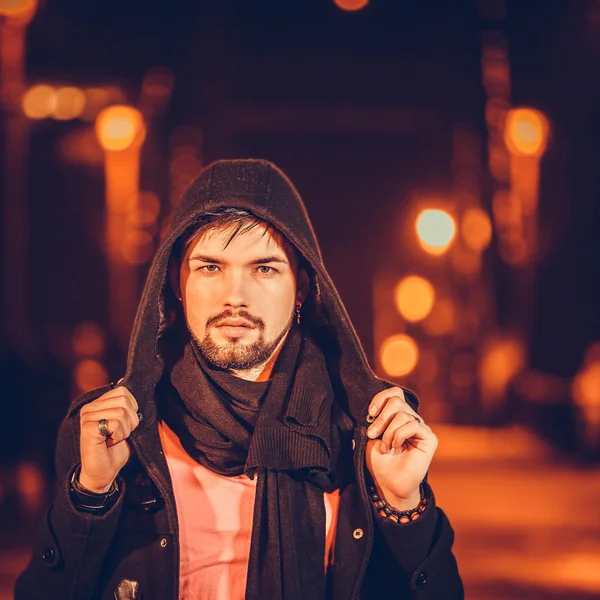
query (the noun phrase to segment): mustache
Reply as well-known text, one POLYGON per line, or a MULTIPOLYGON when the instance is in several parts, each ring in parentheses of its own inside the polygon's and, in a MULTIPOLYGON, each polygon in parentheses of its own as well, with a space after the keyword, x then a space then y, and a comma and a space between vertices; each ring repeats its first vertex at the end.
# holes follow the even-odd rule
POLYGON ((242 310, 238 311, 226 310, 219 314, 208 319, 206 323, 206 328, 217 326, 222 321, 225 319, 230 318, 234 319, 239 318, 249 322, 262 332, 265 328, 265 324, 263 320, 250 314, 249 312, 242 310))

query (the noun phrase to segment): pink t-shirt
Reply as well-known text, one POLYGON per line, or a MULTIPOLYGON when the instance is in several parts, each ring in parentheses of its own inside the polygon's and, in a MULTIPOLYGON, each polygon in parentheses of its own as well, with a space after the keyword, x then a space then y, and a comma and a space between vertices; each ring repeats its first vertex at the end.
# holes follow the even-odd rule
MULTIPOLYGON (((216 474, 193 460, 184 450, 177 435, 162 421, 159 425, 160 437, 172 480, 179 524, 180 566, 180 600, 243 600, 245 596, 256 486, 256 479, 251 480, 245 475, 227 477, 216 474)), ((339 491, 323 495, 326 513, 326 548, 324 560, 325 568, 332 562, 339 501, 339 491)))

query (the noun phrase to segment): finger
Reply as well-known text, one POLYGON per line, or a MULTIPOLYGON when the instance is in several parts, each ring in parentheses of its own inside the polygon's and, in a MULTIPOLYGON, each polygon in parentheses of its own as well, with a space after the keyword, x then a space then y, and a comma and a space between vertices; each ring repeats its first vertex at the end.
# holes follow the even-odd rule
POLYGON ((381 434, 389 424, 396 414, 403 411, 408 412, 409 408, 407 404, 402 397, 397 396, 387 397, 386 402, 378 416, 368 429, 367 434, 370 438, 375 438, 381 434))
POLYGON ((380 446, 380 451, 385 453, 391 448, 394 437, 397 430, 407 423, 412 422, 419 424, 415 419, 414 415, 405 411, 399 411, 394 417, 388 425, 383 433, 380 446))
POLYGON ((116 388, 113 389, 115 390, 119 390, 127 396, 131 402, 136 413, 139 409, 138 403, 137 401, 131 392, 124 386, 120 386, 116 388))
POLYGON ((139 413, 136 412, 135 408, 130 399, 126 396, 118 396, 108 398, 102 397, 82 407, 80 414, 80 419, 85 419, 88 415, 117 408, 118 409, 126 410, 129 416, 132 427, 134 430, 138 425, 140 420, 139 413))
POLYGON ((107 428, 111 435, 107 437, 102 434, 99 427, 99 420, 92 420, 82 423, 81 430, 81 444, 83 448, 89 444, 94 445, 99 445, 106 444, 110 446, 127 438, 129 434, 129 428, 124 424, 122 420, 115 418, 105 418, 107 422, 107 428))
MULTIPOLYGON (((128 437, 136 424, 137 415, 130 409, 123 407, 112 407, 103 409, 87 414, 83 417, 82 423, 94 423, 98 429, 98 433, 102 436, 98 424, 102 419, 114 421, 119 421, 126 437, 128 437)), ((109 431, 113 432, 109 427, 109 431)))
POLYGON ((123 386, 119 386, 109 391, 95 400, 84 406, 88 406, 92 404, 110 399, 115 399, 122 398, 126 399, 132 405, 133 409, 137 412, 139 408, 137 401, 128 389, 123 386))
POLYGON ((374 417, 378 415, 386 403, 389 398, 395 396, 399 397, 404 400, 405 399, 403 390, 399 387, 393 387, 388 389, 387 389, 380 392, 374 396, 369 406, 368 412, 370 416, 374 417))
POLYGON ((430 428, 424 426, 416 421, 409 421, 396 430, 391 443, 391 447, 393 451, 399 451, 405 443, 410 443, 415 446, 418 441, 426 442, 426 448, 436 450, 438 442, 437 438, 430 428))

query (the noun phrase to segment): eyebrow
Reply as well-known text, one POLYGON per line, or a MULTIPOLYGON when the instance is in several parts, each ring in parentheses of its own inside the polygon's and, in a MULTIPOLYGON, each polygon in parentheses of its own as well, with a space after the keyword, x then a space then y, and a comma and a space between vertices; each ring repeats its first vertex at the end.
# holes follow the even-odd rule
MULTIPOLYGON (((288 264, 288 261, 276 255, 272 255, 258 258, 248 263, 250 265, 256 265, 270 263, 275 263, 288 264)), ((189 262, 194 261, 199 261, 208 263, 213 264, 225 264, 225 261, 217 258, 199 254, 191 255, 188 260, 189 262)))

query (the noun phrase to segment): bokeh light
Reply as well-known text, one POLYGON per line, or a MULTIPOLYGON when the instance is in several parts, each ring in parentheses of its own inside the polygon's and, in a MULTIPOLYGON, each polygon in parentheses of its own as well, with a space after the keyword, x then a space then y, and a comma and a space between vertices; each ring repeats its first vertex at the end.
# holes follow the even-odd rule
POLYGON ((415 226, 419 241, 423 249, 429 253, 435 255, 441 255, 448 249, 456 234, 456 223, 450 214, 444 210, 434 209, 427 209, 420 212, 416 220, 415 226))
POLYGON ((516 337, 491 337, 484 346, 479 367, 479 378, 482 391, 487 398, 504 398, 509 382, 521 371, 525 363, 525 347, 523 341, 516 337))
POLYGON ((117 151, 124 150, 134 145, 139 146, 143 141, 145 134, 145 126, 141 113, 137 110, 131 107, 123 105, 119 105, 106 108, 98 115, 96 122, 96 132, 100 143, 105 150, 112 151, 117 151))
POLYGON ((84 359, 77 364, 74 371, 74 381, 78 390, 85 391, 100 387, 109 383, 109 376, 107 370, 99 361, 91 359, 84 359))
POLYGON ((484 210, 478 207, 473 207, 466 210, 461 221, 461 232, 463 240, 468 247, 476 251, 483 251, 489 245, 492 235, 492 227, 490 218, 484 210))
POLYGON ((48 85, 40 84, 32 87, 27 90, 23 96, 22 101, 22 108, 26 116, 33 119, 43 119, 52 115, 56 106, 57 95, 54 87, 48 85))
POLYGON ((86 101, 86 96, 83 90, 76 87, 69 86, 60 88, 56 92, 55 104, 53 114, 54 118, 61 120, 69 120, 79 117, 83 112, 86 101))
POLYGON ((401 377, 406 375, 413 371, 418 362, 419 356, 419 349, 414 339, 407 335, 403 334, 398 334, 389 337, 383 342, 380 351, 380 361, 384 370, 389 376, 396 377, 401 377))
POLYGON ((430 314, 423 322, 423 328, 429 335, 438 336, 448 335, 454 331, 456 327, 457 318, 455 305, 451 299, 447 298, 438 298, 435 303, 430 314))
POLYGON ((35 12, 38 3, 37 0, 0 0, 0 15, 11 17, 32 17, 35 12))
POLYGON ((539 156, 544 152, 547 140, 548 132, 548 122, 544 115, 539 111, 529 108, 519 108, 509 111, 506 119, 505 130, 505 142, 508 148, 512 153, 523 156, 539 156))
POLYGON ((410 322, 417 322, 426 318, 431 311, 435 301, 435 291, 431 283, 423 277, 412 275, 404 278, 396 285, 394 296, 397 309, 404 318, 410 322))
POLYGON ((77 357, 93 358, 101 356, 104 352, 106 347, 106 340, 105 335, 100 326, 92 322, 84 322, 77 326, 74 332, 72 341, 74 353, 77 357))
POLYGON ((361 9, 365 7, 369 4, 369 0, 334 0, 335 4, 340 8, 347 11, 356 11, 361 9))

